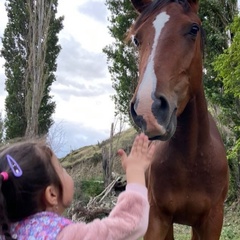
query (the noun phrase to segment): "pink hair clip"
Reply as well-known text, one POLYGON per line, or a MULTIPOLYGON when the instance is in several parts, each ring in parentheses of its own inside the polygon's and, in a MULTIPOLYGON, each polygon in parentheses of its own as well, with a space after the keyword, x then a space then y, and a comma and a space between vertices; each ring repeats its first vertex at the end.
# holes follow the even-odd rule
POLYGON ((7 172, 1 172, 0 174, 3 178, 3 181, 7 181, 9 176, 7 172))

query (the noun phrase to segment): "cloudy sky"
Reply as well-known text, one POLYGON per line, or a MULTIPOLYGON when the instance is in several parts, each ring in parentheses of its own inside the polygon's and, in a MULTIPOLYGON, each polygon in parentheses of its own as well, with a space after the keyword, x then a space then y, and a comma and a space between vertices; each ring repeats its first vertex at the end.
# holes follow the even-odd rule
MULTIPOLYGON (((110 97, 114 92, 111 86, 111 80, 108 71, 106 61, 106 56, 102 53, 102 49, 112 41, 107 28, 108 23, 107 20, 108 13, 105 4, 105 0, 76 0, 69 2, 69 0, 59 0, 58 14, 65 17, 64 22, 64 29, 59 33, 60 42, 62 49, 58 59, 58 70, 56 74, 57 80, 52 87, 52 94, 57 105, 54 117, 56 123, 52 131, 53 144, 58 156, 64 156, 71 151, 80 147, 97 143, 108 138, 110 134, 110 124, 115 121, 114 116, 114 105, 110 97)), ((4 91, 4 79, 5 79, 3 66, 4 60, 0 58, 0 111, 4 113, 4 101, 6 94, 4 91)), ((0 36, 2 37, 7 20, 4 4, 6 0, 0 0, 0 14, 1 18, 0 27, 0 36)))

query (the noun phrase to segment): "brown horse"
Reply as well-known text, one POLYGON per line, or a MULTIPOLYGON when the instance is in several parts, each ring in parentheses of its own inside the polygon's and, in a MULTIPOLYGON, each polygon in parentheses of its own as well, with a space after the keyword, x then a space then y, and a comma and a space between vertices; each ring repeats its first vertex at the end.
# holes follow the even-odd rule
POLYGON ((139 82, 131 103, 131 114, 136 124, 153 140, 163 140, 157 142, 156 157, 147 175, 150 206, 149 226, 144 240, 174 240, 173 223, 188 225, 192 227, 192 240, 216 240, 220 238, 223 220, 223 209, 228 187, 228 168, 224 146, 214 120, 208 112, 202 81, 202 65, 203 51, 201 22, 197 14, 198 8, 198 0, 144 0, 131 0, 134 6, 140 14, 138 18, 129 31, 139 50, 139 82))

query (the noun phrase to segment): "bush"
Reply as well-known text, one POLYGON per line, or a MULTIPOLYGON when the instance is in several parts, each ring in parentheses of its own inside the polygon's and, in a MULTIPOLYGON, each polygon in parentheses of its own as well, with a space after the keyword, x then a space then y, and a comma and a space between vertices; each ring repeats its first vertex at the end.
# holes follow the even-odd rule
POLYGON ((104 189, 104 185, 103 181, 95 179, 92 179, 88 180, 83 180, 75 182, 75 190, 74 199, 86 203, 90 200, 91 197, 94 197, 101 193, 104 189))
POLYGON ((228 159, 229 173, 229 187, 227 201, 229 203, 235 202, 238 197, 238 191, 239 177, 238 162, 236 160, 232 159, 228 159))

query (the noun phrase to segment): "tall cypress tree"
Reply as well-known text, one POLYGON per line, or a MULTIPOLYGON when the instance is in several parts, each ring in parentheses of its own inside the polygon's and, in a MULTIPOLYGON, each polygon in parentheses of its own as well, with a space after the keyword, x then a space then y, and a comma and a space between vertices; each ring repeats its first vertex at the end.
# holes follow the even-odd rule
POLYGON ((0 111, 0 145, 3 141, 3 134, 4 128, 3 124, 4 122, 2 117, 2 113, 0 111))
POLYGON ((132 5, 130 0, 106 0, 106 4, 111 14, 109 18, 110 23, 109 28, 111 35, 115 40, 112 44, 105 47, 103 51, 107 56, 108 64, 109 64, 108 68, 111 75, 112 85, 116 92, 113 98, 116 108, 116 115, 122 114, 130 120, 129 115, 129 104, 133 94, 137 85, 138 76, 137 53, 135 48, 130 41, 126 41, 127 33, 128 28, 130 27, 133 21, 137 16, 137 14, 132 5))
POLYGON ((58 42, 58 34, 63 27, 62 23, 63 17, 56 18, 58 0, 43 1, 15 0, 6 0, 6 8, 8 16, 8 21, 2 41, 3 47, 0 54, 5 58, 5 70, 6 80, 5 84, 7 95, 5 102, 6 117, 5 121, 6 139, 10 139, 23 136, 32 137, 35 135, 41 135, 47 133, 53 122, 51 117, 55 109, 55 105, 50 94, 51 85, 56 80, 54 74, 57 67, 56 60, 61 48, 58 42), (38 5, 45 2, 43 16, 50 16, 48 24, 43 30, 42 35, 38 35, 38 29, 36 24, 40 25, 39 22, 33 21, 39 18, 37 9, 38 5), (32 87, 34 82, 38 86, 36 79, 41 82, 41 96, 37 98, 32 94, 34 91, 32 87), (37 118, 37 125, 30 134, 26 131, 33 118, 37 118), (44 52, 41 53, 43 57, 39 58, 38 51, 44 43, 44 52), (37 75, 33 76, 33 72, 41 72, 41 76, 37 75), (34 115, 30 115, 29 111, 33 110, 34 115), (44 66, 41 71, 37 71, 41 66, 44 66), (34 101, 40 102, 34 105, 34 101), (34 107, 28 107, 30 103, 34 107), (33 30, 36 32, 33 37, 33 30))

